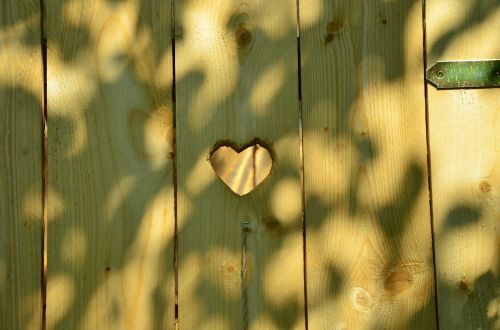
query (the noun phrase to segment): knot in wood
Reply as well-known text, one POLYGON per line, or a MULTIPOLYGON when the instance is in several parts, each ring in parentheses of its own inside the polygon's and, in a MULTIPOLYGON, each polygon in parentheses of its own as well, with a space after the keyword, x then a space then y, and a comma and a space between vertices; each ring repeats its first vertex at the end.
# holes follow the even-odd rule
POLYGON ((354 308, 359 311, 362 312, 368 312, 374 305, 371 295, 366 289, 359 287, 354 287, 351 291, 351 302, 354 308))
POLYGON ((339 32, 343 25, 341 21, 336 20, 332 20, 327 24, 326 29, 327 34, 324 40, 324 44, 326 45, 332 42, 339 33, 339 32))
POLYGON ((389 273, 385 279, 384 284, 384 288, 391 294, 395 295, 403 292, 410 288, 413 283, 413 274, 407 270, 401 267, 397 268, 389 271, 389 273))
POLYGON ((252 39, 252 35, 251 33, 245 26, 241 25, 242 26, 239 26, 235 33, 235 37, 237 44, 239 48, 244 48, 251 44, 252 39))
POLYGON ((328 23, 326 28, 327 32, 331 33, 335 33, 338 34, 340 30, 343 26, 342 22, 341 22, 338 20, 333 20, 328 23))
POLYGON ((481 180, 479 184, 479 188, 482 193, 487 193, 491 192, 492 188, 491 184, 486 180, 481 180))

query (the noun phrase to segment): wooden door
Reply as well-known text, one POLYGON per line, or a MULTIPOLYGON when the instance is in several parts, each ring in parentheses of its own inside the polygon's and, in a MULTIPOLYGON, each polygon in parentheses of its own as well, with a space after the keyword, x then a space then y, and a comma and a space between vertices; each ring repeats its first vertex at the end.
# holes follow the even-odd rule
POLYGON ((2 0, 0 8, 0 329, 500 329, 500 253, 498 227, 500 219, 500 93, 498 88, 439 90, 425 81, 425 71, 439 61, 500 59, 500 8, 498 0, 250 0, 42 0, 2 0))

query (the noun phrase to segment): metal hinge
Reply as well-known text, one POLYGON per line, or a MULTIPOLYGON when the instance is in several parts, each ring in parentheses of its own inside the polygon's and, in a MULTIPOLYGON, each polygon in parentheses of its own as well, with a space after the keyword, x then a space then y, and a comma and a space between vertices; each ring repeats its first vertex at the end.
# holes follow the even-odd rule
POLYGON ((500 60, 482 60, 480 61, 460 61, 438 62, 426 71, 426 80, 438 89, 452 89, 475 88, 491 88, 500 87, 500 60))

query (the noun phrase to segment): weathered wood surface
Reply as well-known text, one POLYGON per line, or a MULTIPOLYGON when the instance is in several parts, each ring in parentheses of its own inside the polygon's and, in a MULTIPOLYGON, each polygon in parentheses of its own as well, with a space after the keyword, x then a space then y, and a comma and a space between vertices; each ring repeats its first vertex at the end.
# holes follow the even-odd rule
POLYGON ((0 5, 0 197, 0 329, 41 329, 42 321, 42 211, 42 134, 43 102, 43 77, 41 43, 39 1, 31 0, 24 1, 10 0, 1 0, 0 5))
POLYGON ((173 146, 172 108, 171 91, 172 86, 171 1, 46 0, 46 23, 48 42, 48 107, 49 163, 47 329, 170 329, 174 327, 173 242, 174 225, 172 156, 173 146))
POLYGON ((299 118, 296 25, 295 0, 261 1, 192 0, 176 2, 176 96, 178 184, 179 288, 179 329, 243 329, 247 324, 249 329, 267 329, 304 328, 303 259, 302 246, 299 118), (229 141, 241 148, 257 137, 262 140, 261 145, 269 147, 274 157, 273 167, 269 176, 249 194, 242 197, 235 194, 216 176, 210 162, 210 153, 214 146, 229 141), (242 293, 241 276, 246 277, 247 286, 246 295, 242 293), (242 250, 246 248, 246 266, 242 267, 242 250), (242 222, 248 222, 249 228, 244 237, 242 222))
MULTIPOLYGON (((429 85, 428 98, 429 108, 430 147, 432 170, 432 187, 434 206, 434 220, 439 318, 440 329, 500 329, 499 228, 500 220, 500 91, 496 89, 439 91, 429 85)), ((432 66, 436 61, 473 60, 500 58, 500 46, 498 34, 500 30, 500 6, 497 0, 480 1, 458 0, 427 0, 427 41, 428 67, 432 66)))
POLYGON ((310 329, 434 329, 436 325, 433 279, 431 225, 427 176, 425 111, 422 48, 422 14, 420 1, 338 1, 302 0, 300 5, 304 141, 304 157, 307 239, 307 285, 310 329))

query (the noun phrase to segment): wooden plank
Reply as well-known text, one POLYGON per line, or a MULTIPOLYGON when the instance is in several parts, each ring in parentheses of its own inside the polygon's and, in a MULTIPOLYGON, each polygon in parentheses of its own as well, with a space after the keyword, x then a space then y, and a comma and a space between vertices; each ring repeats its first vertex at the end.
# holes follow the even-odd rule
POLYGON ((46 0, 48 50, 48 101, 49 169, 47 329, 171 329, 174 325, 174 292, 173 241, 174 227, 172 169, 173 135, 171 89, 173 84, 171 37, 171 1, 46 0))
MULTIPOLYGON (((304 328, 303 259, 302 248, 299 117, 295 0, 262 1, 192 0, 176 2, 176 101, 178 168, 179 305, 179 329, 275 329, 304 328), (210 164, 210 152, 218 145, 234 145, 241 147, 252 142, 256 137, 261 146, 270 148, 274 158, 273 167, 268 178, 245 196, 236 195, 218 179, 210 164), (248 222, 248 228, 244 233, 241 222, 248 222), (241 285, 246 281, 246 291, 241 285), (242 255, 246 256, 244 267, 242 255)), ((241 185, 236 185, 236 179, 225 179, 240 195, 247 192, 246 173, 260 181, 259 159, 268 159, 247 151, 240 158, 254 164, 253 170, 230 160, 223 167, 235 175, 241 175, 241 185)), ((217 168, 222 161, 219 156, 226 153, 227 149, 211 159, 217 168)))
POLYGON ((422 14, 420 1, 333 1, 301 0, 300 5, 302 75, 304 126, 304 163, 307 235, 307 278, 309 329, 431 329, 436 327, 433 280, 432 245, 426 154, 426 135, 422 47, 422 14))
POLYGON ((42 323, 42 228, 43 224, 42 207, 42 131, 43 105, 43 74, 42 63, 39 1, 31 0, 24 1, 6 0, 0 2, 0 154, 0 329, 41 329, 42 323))
MULTIPOLYGON (((429 84, 428 98, 429 108, 430 147, 431 154, 434 209, 434 230, 436 254, 438 287, 438 312, 441 329, 500 329, 500 269, 499 263, 500 253, 498 228, 500 221, 500 94, 498 89, 438 91, 429 84)), ((500 31, 500 7, 498 1, 428 0, 427 5, 427 51, 429 68, 437 61, 458 60, 475 60, 500 58, 500 46, 497 31, 500 31)))

